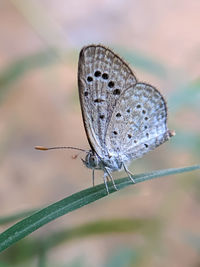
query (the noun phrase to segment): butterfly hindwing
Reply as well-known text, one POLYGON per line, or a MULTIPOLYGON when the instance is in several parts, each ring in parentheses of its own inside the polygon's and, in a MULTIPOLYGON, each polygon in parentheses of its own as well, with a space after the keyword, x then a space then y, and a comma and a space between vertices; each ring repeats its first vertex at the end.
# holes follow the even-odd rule
POLYGON ((169 133, 166 125, 167 115, 167 110, 166 103, 159 91, 152 86, 144 83, 139 83, 134 86, 125 90, 114 109, 106 134, 106 146, 110 148, 110 153, 122 158, 122 160, 135 159, 143 156, 144 154, 158 146, 169 139, 169 133))

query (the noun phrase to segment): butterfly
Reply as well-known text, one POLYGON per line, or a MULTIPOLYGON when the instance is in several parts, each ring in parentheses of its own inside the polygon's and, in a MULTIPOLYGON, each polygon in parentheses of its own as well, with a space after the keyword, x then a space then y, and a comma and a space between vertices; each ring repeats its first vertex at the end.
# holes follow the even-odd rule
MULTIPOLYGON (((93 170, 92 174, 94 186, 94 170, 102 170, 104 173, 104 182, 108 194, 109 192, 107 181, 110 178, 116 190, 117 190, 114 180, 112 176, 112 172, 124 169, 127 174, 134 184, 133 174, 128 170, 127 165, 131 161, 142 156, 168 140, 176 133, 167 129, 167 107, 165 99, 157 89, 149 84, 138 82, 132 70, 124 60, 110 49, 102 45, 89 45, 82 48, 79 55, 78 72, 78 85, 80 102, 84 126, 88 141, 90 146, 90 150, 86 152, 86 156, 83 162, 85 166, 93 170)), ((35 147, 41 150, 48 150, 60 147, 47 148, 41 147, 35 147)), ((62 148, 74 148, 72 147, 61 147, 62 148)), ((83 151, 82 149, 77 149, 83 151)))

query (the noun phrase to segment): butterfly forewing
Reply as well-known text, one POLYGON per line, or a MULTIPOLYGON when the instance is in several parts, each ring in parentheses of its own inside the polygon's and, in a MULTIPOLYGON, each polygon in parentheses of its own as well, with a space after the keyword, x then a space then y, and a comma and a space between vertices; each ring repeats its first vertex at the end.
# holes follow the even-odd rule
POLYGON ((158 146, 169 139, 168 131, 166 126, 167 110, 166 104, 164 99, 157 89, 151 86, 143 83, 139 83, 124 91, 122 96, 117 103, 112 115, 106 134, 106 146, 110 148, 109 153, 119 157, 123 160, 134 159, 141 157, 146 153, 158 146))
POLYGON ((108 127, 114 122, 110 122, 113 111, 117 103, 124 91, 136 84, 136 79, 130 68, 128 66, 123 60, 109 49, 100 45, 92 45, 85 47, 81 50, 79 59, 78 78, 79 93, 83 118, 83 119, 88 140, 93 150, 102 158, 107 152, 107 147, 105 141, 108 127))

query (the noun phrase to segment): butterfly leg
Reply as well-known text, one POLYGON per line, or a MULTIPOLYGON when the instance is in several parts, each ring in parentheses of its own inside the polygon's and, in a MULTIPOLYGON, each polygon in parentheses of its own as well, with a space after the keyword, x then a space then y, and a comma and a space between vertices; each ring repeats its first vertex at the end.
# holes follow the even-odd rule
POLYGON ((104 182, 106 189, 108 195, 109 193, 109 191, 107 183, 107 178, 108 176, 106 172, 104 172, 104 177, 103 175, 104 182))
POLYGON ((125 171, 128 175, 128 176, 133 183, 135 183, 135 181, 133 177, 132 178, 133 175, 127 168, 123 162, 123 166, 125 171))
POLYGON ((105 166, 105 171, 107 175, 107 178, 108 176, 111 180, 116 191, 117 190, 118 190, 115 183, 113 178, 111 174, 107 168, 105 166))
POLYGON ((107 175, 106 178, 107 178, 107 182, 112 181, 110 177, 110 176, 107 175))
POLYGON ((92 169, 92 178, 93 188, 95 184, 94 183, 95 176, 94 175, 94 169, 92 169))

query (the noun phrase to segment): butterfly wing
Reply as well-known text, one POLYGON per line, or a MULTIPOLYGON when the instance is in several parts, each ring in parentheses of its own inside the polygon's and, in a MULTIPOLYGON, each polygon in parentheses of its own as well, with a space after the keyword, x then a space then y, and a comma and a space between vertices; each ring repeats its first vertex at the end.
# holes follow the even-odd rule
POLYGON ((85 129, 89 143, 92 149, 102 158, 107 152, 107 148, 105 144, 105 138, 108 126, 114 109, 120 97, 127 88, 136 84, 136 79, 132 71, 129 67, 120 57, 104 46, 98 45, 91 45, 83 48, 80 53, 78 71, 78 82, 80 102, 85 129))
POLYGON ((168 140, 171 134, 167 127, 166 123, 167 121, 167 110, 166 103, 159 91, 150 85, 143 83, 139 83, 124 91, 123 95, 119 100, 115 107, 107 130, 105 143, 110 149, 110 154, 120 157, 122 162, 127 160, 134 159, 141 157, 146 153, 168 140))

